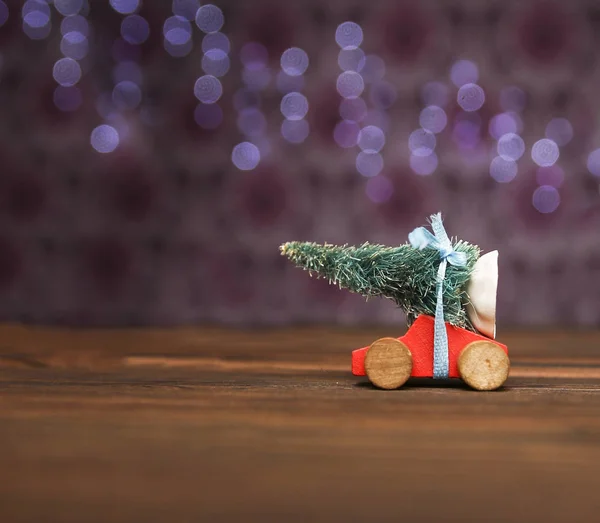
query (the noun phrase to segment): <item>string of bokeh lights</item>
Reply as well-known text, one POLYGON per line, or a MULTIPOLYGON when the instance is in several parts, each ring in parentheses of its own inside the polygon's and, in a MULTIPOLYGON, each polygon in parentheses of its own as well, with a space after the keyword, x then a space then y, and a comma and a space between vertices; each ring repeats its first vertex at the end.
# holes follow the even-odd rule
MULTIPOLYGON (((387 111, 398 96, 395 87, 384 79, 386 69, 384 61, 376 55, 366 55, 361 48, 364 36, 362 28, 349 20, 336 28, 335 40, 339 47, 338 62, 340 70, 335 87, 342 98, 339 108, 340 120, 334 130, 334 141, 343 148, 359 147, 355 162, 357 171, 367 179, 366 190, 368 197, 376 203, 389 199, 394 187, 382 174, 384 163, 382 154, 390 124, 387 111)), ((172 0, 172 15, 163 22, 163 48, 174 58, 187 56, 193 48, 193 21, 203 33, 201 66, 203 73, 195 82, 194 93, 199 102, 194 113, 195 123, 207 130, 217 129, 223 119, 223 112, 218 103, 224 94, 221 79, 230 69, 231 42, 221 31, 225 21, 222 10, 213 4, 200 5, 199 0, 172 0)), ((142 0, 108 0, 114 11, 122 15, 119 38, 113 44, 113 91, 101 95, 96 104, 98 112, 105 122, 92 130, 89 142, 100 153, 112 153, 128 131, 123 115, 138 108, 142 101, 142 70, 136 60, 136 49, 150 37, 150 24, 139 12, 142 0)), ((60 56, 54 64, 52 74, 57 84, 53 96, 55 106, 62 112, 76 112, 84 102, 78 85, 88 66, 85 62, 90 50, 89 0, 26 0, 20 10, 23 33, 33 40, 45 40, 52 32, 52 5, 60 19, 60 56)), ((261 93, 272 82, 267 50, 261 44, 250 42, 241 48, 243 87, 234 94, 238 128, 247 140, 234 146, 231 160, 241 171, 254 169, 271 148, 266 136, 267 120, 261 109, 261 93)), ((500 112, 490 119, 488 131, 494 142, 495 153, 490 162, 489 174, 498 183, 509 183, 519 175, 518 162, 525 156, 526 144, 522 137, 525 94, 518 87, 507 87, 500 92, 500 112)), ((573 139, 573 127, 567 118, 552 118, 546 126, 544 136, 531 145, 530 155, 536 166, 536 188, 532 196, 532 204, 540 213, 551 213, 560 206, 560 189, 566 176, 558 164, 560 150, 573 139)), ((448 85, 433 80, 422 87, 421 94, 424 105, 419 115, 419 127, 408 136, 409 166, 418 175, 429 176, 438 168, 437 138, 448 126, 447 106, 450 100, 448 85)), ((283 139, 292 144, 303 144, 310 133, 306 116, 310 104, 302 91, 309 58, 304 50, 293 46, 281 55, 275 86, 282 96, 280 111, 284 118, 280 130, 283 139)), ((470 60, 458 60, 450 69, 450 81, 457 88, 456 101, 461 110, 453 118, 451 136, 460 151, 468 154, 478 148, 483 138, 481 117, 478 113, 486 101, 485 91, 478 83, 478 66, 470 60)), ((600 147, 587 154, 586 166, 590 174, 600 179, 600 147)), ((0 28, 9 19, 10 12, 5 0, 0 0, 0 28)))
MULTIPOLYGON (((490 174, 498 183, 508 183, 515 179, 518 173, 518 167, 517 162, 524 156, 526 149, 525 143, 520 134, 523 130, 523 122, 521 114, 525 107, 525 94, 519 88, 512 86, 502 90, 500 94, 500 105, 503 111, 490 119, 489 133, 496 141, 497 156, 493 158, 490 167, 490 174)), ((564 118, 554 118, 547 125, 545 131, 545 137, 536 141, 531 148, 531 158, 537 166, 536 178, 537 186, 532 195, 532 204, 541 213, 550 213, 555 211, 560 203, 560 195, 558 190, 564 179, 564 174, 561 168, 556 164, 560 156, 559 147, 567 144, 572 139, 572 125, 564 118)))
POLYGON ((389 129, 389 118, 386 113, 395 101, 397 95, 395 87, 384 79, 386 69, 384 61, 378 55, 366 55, 361 48, 364 36, 361 26, 353 21, 346 21, 336 28, 335 39, 340 49, 338 56, 338 65, 342 72, 337 76, 336 87, 342 99, 339 108, 340 120, 334 129, 333 138, 340 147, 348 149, 358 146, 360 150, 355 158, 355 166, 359 174, 368 178, 365 188, 366 195, 375 203, 381 203, 389 199, 393 192, 393 184, 381 174, 384 166, 384 160, 381 152, 386 144, 386 133, 389 129), (361 95, 368 89, 368 105, 361 95))
MULTIPOLYGON (((249 42, 242 47, 240 57, 243 65, 242 78, 245 86, 234 95, 234 104, 238 112, 237 124, 239 131, 249 140, 237 144, 232 150, 232 162, 239 170, 251 170, 257 167, 262 158, 269 153, 270 145, 266 137, 267 119, 260 109, 261 92, 269 86, 272 76, 268 66, 269 59, 267 50, 261 43, 249 42)), ((308 100, 301 92, 304 85, 303 76, 309 65, 309 58, 305 51, 295 46, 284 51, 279 60, 281 69, 278 73, 276 80, 277 88, 283 95, 280 105, 280 111, 284 118, 280 131, 284 139, 292 144, 299 144, 305 141, 309 133, 309 125, 305 118, 309 108, 308 100)))
POLYGON ((293 144, 302 144, 309 135, 309 124, 305 118, 309 109, 308 99, 300 92, 304 84, 303 80, 295 81, 296 77, 302 79, 309 65, 309 58, 305 51, 297 47, 293 47, 283 52, 280 61, 281 70, 277 76, 279 88, 286 87, 290 88, 283 96, 279 109, 284 117, 280 130, 281 134, 286 141, 293 144))
MULTIPOLYGON (((63 56, 53 65, 53 77, 58 85, 53 94, 54 103, 60 110, 68 112, 77 110, 81 104, 81 94, 76 85, 81 78, 82 72, 79 61, 86 57, 89 48, 87 40, 88 29, 86 20, 77 13, 88 13, 89 7, 86 0, 55 0, 54 5, 60 16, 64 17, 61 22, 60 29, 62 37, 60 47, 63 56)), ((40 0, 26 0, 21 8, 22 30, 31 40, 43 40, 51 34, 52 26, 52 14, 51 9, 47 2, 40 0)), ((0 9, 0 26, 5 23, 9 15, 8 7, 2 2, 0 9)))
MULTIPOLYGON (((217 102, 222 98, 223 89, 220 79, 228 73, 230 68, 229 54, 231 47, 229 39, 221 30, 225 22, 223 13, 219 7, 211 4, 207 4, 194 10, 193 6, 189 5, 190 14, 198 27, 204 34, 201 46, 203 54, 201 62, 201 67, 204 74, 197 79, 194 86, 194 94, 199 102, 194 111, 194 118, 197 125, 206 130, 214 130, 221 125, 223 118, 223 111, 217 102)), ((170 35, 170 41, 183 40, 175 37, 182 29, 174 26, 170 31, 176 31, 175 35, 170 35)), ((186 41, 178 45, 188 45, 186 41)), ((191 35, 189 41, 190 47, 192 42, 191 35)))
POLYGON ((95 104, 97 112, 105 122, 92 130, 90 137, 91 146, 99 153, 107 154, 114 152, 129 133, 129 127, 124 116, 128 111, 134 111, 142 101, 142 72, 136 60, 139 54, 139 46, 148 39, 150 31, 148 22, 136 12, 140 7, 140 0, 110 0, 110 5, 118 14, 123 15, 120 25, 120 37, 113 42, 112 49, 112 56, 115 63, 112 73, 113 85, 112 90, 100 94, 95 104))
POLYGON ((56 107, 63 112, 73 112, 80 108, 83 101, 81 90, 76 85, 82 77, 82 69, 79 63, 87 57, 89 50, 89 25, 85 17, 89 12, 89 6, 85 0, 54 0, 54 6, 62 19, 60 24, 61 38, 60 49, 63 56, 56 62, 53 68, 53 77, 58 84, 53 93, 53 100, 56 107))
MULTIPOLYGON (((188 55, 193 48, 193 38, 191 21, 194 21, 195 12, 190 13, 181 7, 185 8, 185 4, 178 3, 172 5, 172 16, 167 17, 163 24, 162 30, 163 42, 163 46, 169 55, 176 58, 180 58, 188 55), (192 18, 188 17, 192 13, 192 18)), ((197 9, 200 6, 196 5, 197 9)))
POLYGON ((261 160, 269 151, 269 145, 266 137, 267 125, 267 120, 261 109, 262 91, 267 88, 271 80, 271 72, 269 66, 269 57, 267 48, 258 42, 248 42, 241 47, 240 54, 240 59, 243 66, 241 73, 243 87, 237 91, 234 97, 234 104, 237 111, 237 128, 246 140, 234 146, 231 157, 233 163, 238 169, 246 171, 255 169, 261 160))

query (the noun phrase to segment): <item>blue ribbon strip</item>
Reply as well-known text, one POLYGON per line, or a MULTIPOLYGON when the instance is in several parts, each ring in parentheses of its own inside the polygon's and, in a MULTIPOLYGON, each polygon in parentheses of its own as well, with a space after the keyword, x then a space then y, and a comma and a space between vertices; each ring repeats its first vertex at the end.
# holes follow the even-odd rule
POLYGON ((434 329, 434 352, 433 377, 437 379, 449 378, 449 370, 448 342, 443 309, 443 287, 447 263, 460 267, 466 266, 467 260, 466 254, 454 250, 442 223, 441 213, 431 216, 431 225, 434 235, 423 227, 416 228, 408 236, 411 246, 418 249, 431 248, 439 250, 441 260, 437 275, 437 296, 434 329))

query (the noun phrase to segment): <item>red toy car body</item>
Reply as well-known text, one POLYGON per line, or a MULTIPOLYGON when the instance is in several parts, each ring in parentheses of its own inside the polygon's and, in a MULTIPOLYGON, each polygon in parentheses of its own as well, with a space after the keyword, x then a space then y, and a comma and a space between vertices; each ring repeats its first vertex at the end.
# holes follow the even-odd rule
MULTIPOLYGON (((412 357, 412 366, 411 377, 433 377, 434 321, 433 317, 421 315, 416 320, 404 336, 397 339, 406 345, 412 357)), ((459 367, 459 358, 464 349, 475 342, 485 342, 485 346, 493 351, 496 344, 508 357, 508 347, 489 338, 473 332, 446 323, 446 327, 448 338, 449 368, 449 378, 465 378, 459 367)), ((368 375, 365 365, 365 359, 370 347, 364 347, 353 351, 352 356, 352 373, 356 376, 364 376, 368 375)))

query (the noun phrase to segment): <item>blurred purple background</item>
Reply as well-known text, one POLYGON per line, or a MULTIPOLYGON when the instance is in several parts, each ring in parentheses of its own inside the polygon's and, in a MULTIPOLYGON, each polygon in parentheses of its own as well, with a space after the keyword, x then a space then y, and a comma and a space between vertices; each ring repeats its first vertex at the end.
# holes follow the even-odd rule
POLYGON ((397 1, 309 0, 289 3, 275 0, 221 1, 214 5, 189 0, 30 0, 23 2, 0 0, 0 316, 2 320, 75 325, 163 325, 213 322, 266 325, 305 322, 402 324, 403 318, 390 301, 366 300, 313 279, 278 255, 278 244, 290 240, 399 244, 432 213, 442 211, 449 233, 500 253, 499 326, 600 325, 600 127, 597 121, 600 74, 600 4, 590 1, 397 1))

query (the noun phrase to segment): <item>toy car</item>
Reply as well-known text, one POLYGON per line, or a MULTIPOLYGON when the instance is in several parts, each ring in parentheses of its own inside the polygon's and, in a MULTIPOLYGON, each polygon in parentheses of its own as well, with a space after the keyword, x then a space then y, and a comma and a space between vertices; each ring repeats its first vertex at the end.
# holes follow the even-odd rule
MULTIPOLYGON (((354 350, 352 354, 352 373, 356 376, 367 376, 374 385, 383 389, 395 389, 400 387, 411 377, 433 377, 434 317, 421 315, 415 321, 404 336, 397 338, 380 338, 368 347, 354 350)), ((445 323, 448 337, 449 378, 460 378, 475 390, 495 390, 502 386, 507 379, 510 365, 507 347, 488 337, 445 323)))
POLYGON ((420 313, 406 334, 399 339, 381 338, 368 347, 353 351, 352 371, 355 376, 367 376, 375 386, 385 389, 400 388, 410 377, 461 378, 475 390, 494 390, 502 386, 508 376, 510 364, 507 347, 496 341, 496 302, 498 278, 498 251, 489 252, 480 256, 480 248, 462 241, 452 242, 444 229, 440 213, 430 217, 433 234, 423 227, 416 228, 409 235, 409 243, 396 247, 388 247, 366 243, 359 246, 339 246, 306 242, 287 242, 280 247, 281 252, 299 266, 344 288, 368 297, 381 296, 393 299, 405 312, 410 311, 410 317, 420 313), (444 301, 454 308, 446 314, 444 301), (439 319, 437 336, 433 313, 439 319), (444 339, 442 325, 444 324, 448 340, 444 339), (437 342, 438 350, 434 351, 434 337, 437 342))

